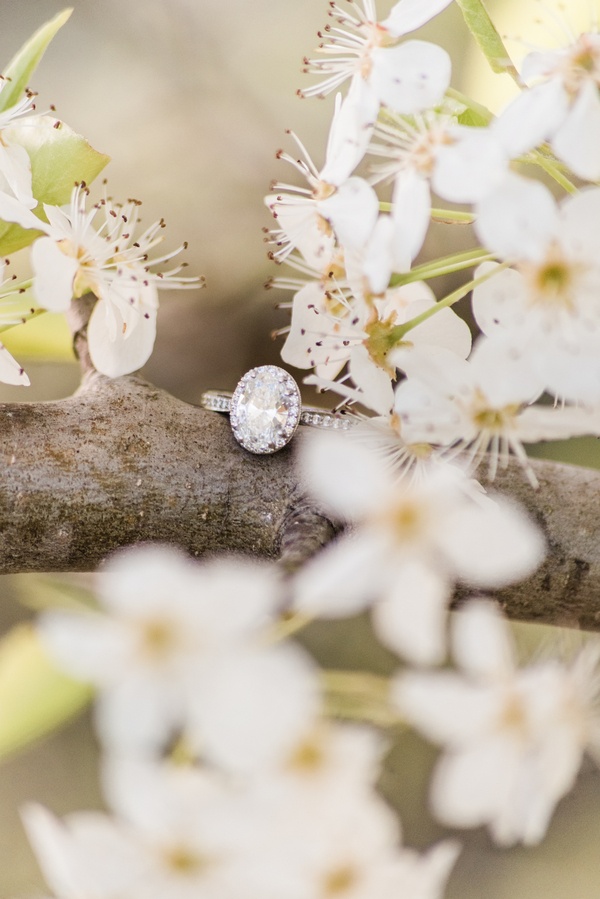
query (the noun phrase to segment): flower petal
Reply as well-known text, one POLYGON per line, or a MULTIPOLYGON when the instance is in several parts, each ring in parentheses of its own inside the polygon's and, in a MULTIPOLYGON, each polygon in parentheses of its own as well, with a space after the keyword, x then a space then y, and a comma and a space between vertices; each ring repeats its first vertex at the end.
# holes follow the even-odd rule
POLYGON ((110 334, 110 312, 106 307, 107 300, 97 302, 92 312, 88 327, 88 341, 91 359, 97 371, 109 377, 114 378, 136 371, 143 366, 152 353, 156 334, 156 311, 151 309, 139 314, 136 324, 130 329, 117 328, 112 340, 110 334))

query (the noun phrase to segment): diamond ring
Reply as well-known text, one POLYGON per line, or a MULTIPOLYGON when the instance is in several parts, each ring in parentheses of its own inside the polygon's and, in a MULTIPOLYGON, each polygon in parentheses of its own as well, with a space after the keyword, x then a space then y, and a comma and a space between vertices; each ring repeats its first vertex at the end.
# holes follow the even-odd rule
POLYGON ((291 440, 299 424, 322 428, 346 430, 353 424, 353 420, 337 413, 301 405, 300 391, 294 379, 283 369, 273 365, 263 365, 250 370, 239 381, 233 394, 221 391, 210 390, 202 394, 200 404, 204 409, 230 414, 232 431, 237 441, 247 450, 256 454, 270 454, 284 447, 291 440))

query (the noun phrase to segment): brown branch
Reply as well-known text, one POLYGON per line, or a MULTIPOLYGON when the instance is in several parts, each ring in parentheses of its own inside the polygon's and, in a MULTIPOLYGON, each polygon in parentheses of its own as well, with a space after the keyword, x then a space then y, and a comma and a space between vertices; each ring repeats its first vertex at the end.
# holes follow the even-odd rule
MULTIPOLYGON (((59 402, 0 405, 0 457, 4 463, 0 480, 0 568, 1 572, 92 570, 115 548, 141 541, 162 541, 178 545, 194 555, 232 551, 281 559, 286 570, 292 570, 333 537, 336 528, 302 494, 293 463, 294 448, 304 437, 297 435, 289 447, 272 456, 256 456, 246 452, 235 442, 226 417, 182 402, 133 375, 112 381, 92 370, 85 340, 86 322, 93 304, 86 298, 74 304, 71 319, 76 347, 85 375, 77 395, 59 402)), ((515 464, 499 478, 495 487, 523 502, 546 535, 550 552, 547 562, 531 580, 499 594, 510 616, 600 630, 600 522, 596 506, 600 490, 600 472, 536 460, 532 461, 541 489, 533 491, 515 464)))

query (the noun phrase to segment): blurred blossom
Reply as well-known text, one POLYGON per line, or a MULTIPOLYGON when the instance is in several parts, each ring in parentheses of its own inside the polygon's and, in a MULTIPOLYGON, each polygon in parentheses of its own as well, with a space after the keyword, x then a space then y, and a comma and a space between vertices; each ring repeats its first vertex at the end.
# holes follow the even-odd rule
POLYGON ((445 748, 432 779, 430 800, 434 815, 447 824, 462 828, 487 824, 495 841, 502 845, 539 843, 544 837, 557 802, 572 788, 586 748, 598 753, 600 730, 598 711, 598 667, 600 644, 589 644, 572 663, 562 663, 555 659, 535 663, 521 669, 517 665, 508 627, 495 606, 485 601, 472 601, 454 618, 452 646, 459 672, 399 674, 393 691, 400 712, 429 739, 445 748))

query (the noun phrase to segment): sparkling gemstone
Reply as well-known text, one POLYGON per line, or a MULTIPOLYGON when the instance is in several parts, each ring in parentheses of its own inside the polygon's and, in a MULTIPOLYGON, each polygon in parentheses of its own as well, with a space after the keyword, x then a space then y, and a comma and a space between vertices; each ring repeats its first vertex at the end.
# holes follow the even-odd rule
POLYGON ((265 454, 274 452, 286 445, 294 434, 300 420, 300 397, 299 390, 293 378, 278 366, 266 365, 251 370, 245 374, 238 384, 232 396, 230 417, 234 436, 243 447, 254 453, 265 454))

